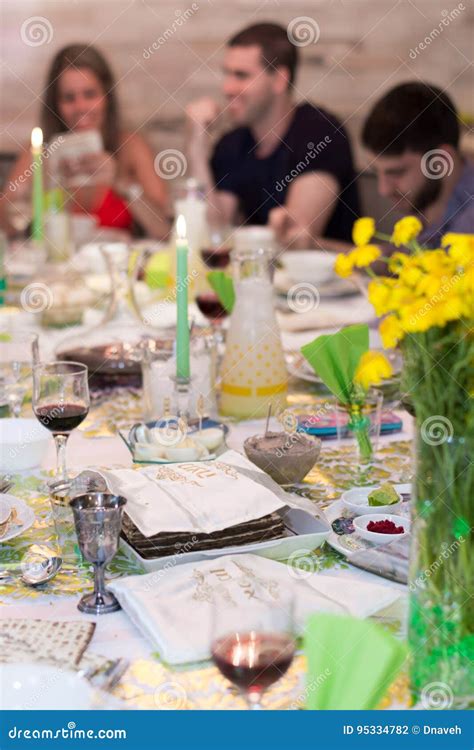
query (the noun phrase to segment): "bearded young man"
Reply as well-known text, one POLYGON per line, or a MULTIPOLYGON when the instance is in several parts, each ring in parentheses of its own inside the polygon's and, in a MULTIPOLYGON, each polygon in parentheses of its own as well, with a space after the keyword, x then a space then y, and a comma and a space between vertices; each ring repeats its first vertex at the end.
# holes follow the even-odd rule
POLYGON ((389 198, 401 213, 418 216, 424 227, 417 240, 427 247, 438 247, 442 235, 449 232, 462 233, 474 233, 474 165, 463 159, 459 149, 460 130, 458 116, 451 99, 437 87, 417 82, 409 82, 393 88, 377 102, 368 116, 362 131, 362 141, 370 156, 371 167, 376 173, 380 195, 389 198))
POLYGON ((309 103, 295 104, 293 86, 298 63, 298 49, 290 40, 286 29, 276 24, 262 23, 247 28, 237 34, 228 42, 224 62, 223 94, 226 100, 224 111, 234 126, 212 149, 212 135, 223 111, 212 98, 201 99, 187 106, 188 154, 192 173, 205 187, 211 212, 217 220, 227 223, 265 224, 284 209, 290 229, 283 239, 288 246, 314 247, 322 235, 333 239, 350 241, 352 223, 360 215, 350 143, 343 128, 332 114, 309 103))

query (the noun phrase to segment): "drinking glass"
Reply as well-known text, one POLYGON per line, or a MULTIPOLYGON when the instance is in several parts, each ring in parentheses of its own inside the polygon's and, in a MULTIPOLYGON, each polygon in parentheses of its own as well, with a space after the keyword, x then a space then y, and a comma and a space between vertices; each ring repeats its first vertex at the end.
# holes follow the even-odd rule
POLYGON ((294 605, 293 596, 289 592, 280 596, 279 601, 264 601, 253 598, 248 600, 240 610, 242 614, 231 616, 223 601, 215 601, 213 606, 211 651, 213 660, 222 675, 235 685, 245 698, 249 709, 262 709, 262 698, 265 691, 286 673, 292 662, 295 651, 293 616, 294 605), (231 625, 236 616, 244 618, 242 624, 231 625))
POLYGON ((56 443, 57 459, 56 479, 68 479, 66 464, 66 446, 69 435, 87 416, 89 409, 88 369, 85 365, 75 362, 58 361, 39 365, 33 368, 33 409, 36 417, 44 426, 52 432, 56 443))
POLYGON ((224 270, 230 265, 230 255, 232 248, 231 234, 232 230, 231 227, 223 225, 211 225, 209 228, 209 238, 205 247, 201 248, 201 257, 207 267, 213 270, 224 270))
POLYGON ((33 333, 26 333, 14 331, 2 331, 0 335, 0 384, 12 416, 17 419, 20 415, 24 397, 28 390, 31 380, 32 370, 39 362, 38 336, 33 333))
POLYGON ((121 527, 123 507, 126 503, 126 499, 120 496, 99 492, 91 492, 74 498, 70 504, 72 508, 79 547, 84 558, 94 566, 94 592, 83 596, 78 605, 78 609, 87 614, 99 615, 119 610, 120 606, 114 595, 105 588, 104 577, 105 567, 113 558, 117 552, 121 527))
POLYGON ((378 449, 381 426, 383 399, 383 394, 381 390, 372 387, 356 406, 338 403, 336 407, 336 423, 338 440, 349 438, 350 451, 355 453, 360 464, 369 463, 378 449))

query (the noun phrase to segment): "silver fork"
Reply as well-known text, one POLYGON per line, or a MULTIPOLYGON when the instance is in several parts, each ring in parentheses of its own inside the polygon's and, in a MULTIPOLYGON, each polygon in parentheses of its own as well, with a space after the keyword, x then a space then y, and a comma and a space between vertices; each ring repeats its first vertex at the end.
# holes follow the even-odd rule
POLYGON ((7 493, 12 486, 13 486, 13 481, 12 483, 11 478, 8 474, 4 476, 0 477, 0 494, 2 494, 7 493))

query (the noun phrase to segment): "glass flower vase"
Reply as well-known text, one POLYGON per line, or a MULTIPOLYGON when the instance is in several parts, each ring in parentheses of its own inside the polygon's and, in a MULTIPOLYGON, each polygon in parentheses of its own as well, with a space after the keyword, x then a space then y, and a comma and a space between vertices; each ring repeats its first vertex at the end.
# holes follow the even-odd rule
POLYGON ((352 439, 353 449, 357 457, 358 463, 362 465, 370 464, 378 447, 378 441, 380 433, 383 398, 382 392, 376 389, 371 389, 367 394, 361 393, 348 404, 338 403, 336 410, 336 423, 338 439, 347 438, 352 439))

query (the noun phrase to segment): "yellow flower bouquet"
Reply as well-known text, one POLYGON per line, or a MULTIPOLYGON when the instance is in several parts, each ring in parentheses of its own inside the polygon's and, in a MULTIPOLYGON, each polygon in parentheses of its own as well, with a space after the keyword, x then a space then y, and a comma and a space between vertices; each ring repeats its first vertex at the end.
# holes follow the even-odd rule
POLYGON ((385 348, 400 346, 404 361, 402 382, 415 413, 417 436, 417 462, 412 506, 409 637, 412 653, 411 681, 415 700, 420 700, 431 684, 443 684, 449 699, 449 707, 472 707, 474 696, 474 599, 468 595, 474 584, 474 556, 472 552, 474 520, 474 235, 449 233, 443 236, 438 249, 424 249, 416 240, 422 226, 417 217, 407 217, 396 223, 391 237, 377 233, 372 219, 360 219, 353 228, 354 250, 337 257, 335 267, 340 276, 348 276, 356 269, 365 268, 371 278, 368 288, 369 299, 381 320, 378 328, 385 348), (388 240, 396 248, 389 257, 384 257, 381 248, 373 244, 374 239, 388 240), (386 263, 388 274, 377 276, 371 266, 386 263))

